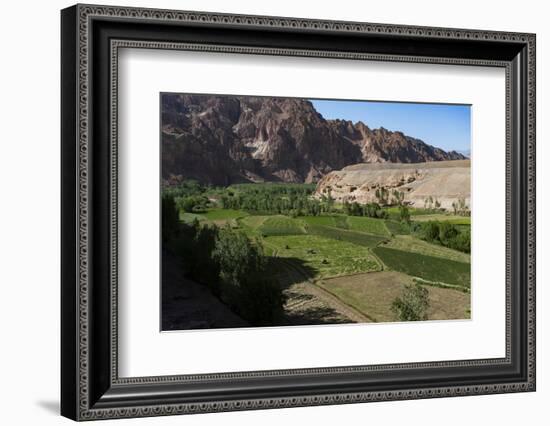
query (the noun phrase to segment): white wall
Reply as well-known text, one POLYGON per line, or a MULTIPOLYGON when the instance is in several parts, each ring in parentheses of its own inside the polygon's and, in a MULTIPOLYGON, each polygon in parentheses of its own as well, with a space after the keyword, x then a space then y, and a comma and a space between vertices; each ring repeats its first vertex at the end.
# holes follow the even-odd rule
MULTIPOLYGON (((2 423, 7 425, 26 424, 65 424, 69 421, 58 416, 59 372, 59 77, 59 9, 71 5, 68 1, 54 0, 46 2, 13 0, 2 5, 0 85, 1 122, 0 127, 0 192, 2 203, 0 210, 0 325, 0 394, 2 423)), ((550 113, 548 81, 550 74, 550 34, 544 2, 535 0, 513 1, 504 0, 451 2, 410 0, 378 2, 281 0, 266 2, 247 0, 209 0, 113 1, 103 0, 103 4, 122 4, 138 6, 392 23, 533 32, 537 32, 538 161, 538 389, 536 393, 306 408, 119 421, 135 424, 241 425, 319 424, 326 425, 353 423, 463 426, 483 421, 503 425, 516 425, 527 421, 544 425, 550 399, 549 343, 550 339, 549 292, 546 286, 550 277, 549 227, 542 219, 550 216, 550 204, 543 197, 550 182, 550 172, 543 162, 550 154, 548 140, 550 127, 545 119, 550 113)))

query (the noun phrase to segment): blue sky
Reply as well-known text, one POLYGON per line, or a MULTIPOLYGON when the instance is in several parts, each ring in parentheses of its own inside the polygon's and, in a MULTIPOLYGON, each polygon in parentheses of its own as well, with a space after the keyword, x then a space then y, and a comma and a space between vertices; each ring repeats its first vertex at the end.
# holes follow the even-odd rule
POLYGON ((470 151, 471 136, 470 105, 430 104, 392 102, 321 100, 310 99, 318 112, 322 114, 325 119, 345 119, 353 122, 362 121, 371 128, 383 127, 393 131, 399 130, 407 135, 420 139, 429 144, 447 150, 470 151))

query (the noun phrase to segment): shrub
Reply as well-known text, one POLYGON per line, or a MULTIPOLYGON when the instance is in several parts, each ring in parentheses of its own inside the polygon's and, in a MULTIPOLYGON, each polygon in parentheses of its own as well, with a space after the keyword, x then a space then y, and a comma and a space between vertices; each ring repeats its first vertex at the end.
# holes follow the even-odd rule
POLYGON ((437 241, 439 238, 439 226, 437 222, 434 222, 430 221, 423 226, 423 229, 424 239, 429 242, 437 241))
POLYGON ((391 308, 392 310, 400 321, 419 321, 427 319, 427 311, 429 307, 429 294, 427 289, 417 284, 413 284, 409 285, 406 285, 402 293, 401 297, 396 298, 393 302, 391 308))
POLYGON ((452 239, 456 238, 459 233, 458 229, 452 225, 448 222, 442 222, 439 226, 439 233, 438 238, 440 242, 444 245, 448 245, 449 241, 454 240, 452 239))

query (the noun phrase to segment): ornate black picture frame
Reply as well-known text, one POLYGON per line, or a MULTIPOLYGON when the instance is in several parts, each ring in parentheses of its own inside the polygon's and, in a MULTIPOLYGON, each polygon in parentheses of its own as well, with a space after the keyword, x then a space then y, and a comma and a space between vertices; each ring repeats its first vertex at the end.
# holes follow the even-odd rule
POLYGON ((528 391, 535 391, 535 34, 298 19, 86 5, 76 5, 61 12, 62 86, 62 278, 61 301, 62 313, 61 414, 75 420, 85 420, 377 401, 528 391), (507 147, 506 182, 506 354, 505 358, 421 363, 329 367, 323 368, 173 376, 122 378, 118 376, 117 277, 117 51, 122 47, 189 50, 352 59, 503 67, 506 71, 507 147))

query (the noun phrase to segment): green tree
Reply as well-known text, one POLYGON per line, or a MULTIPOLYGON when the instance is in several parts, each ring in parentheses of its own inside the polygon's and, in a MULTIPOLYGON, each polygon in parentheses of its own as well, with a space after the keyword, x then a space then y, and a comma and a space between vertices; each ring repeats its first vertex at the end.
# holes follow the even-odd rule
POLYGON ((410 221, 410 214, 409 210, 406 205, 402 205, 399 207, 400 217, 401 221, 404 222, 409 223, 410 221))
POLYGON ((224 227, 219 231, 212 254, 213 258, 218 262, 220 270, 220 277, 223 282, 234 287, 239 287, 243 279, 252 272, 263 269, 265 262, 261 252, 261 246, 254 247, 244 232, 232 230, 228 227, 224 227))
POLYGON ((449 245, 449 242, 455 238, 456 238, 459 232, 453 225, 448 222, 441 222, 439 225, 439 233, 438 238, 440 242, 444 245, 449 245))
POLYGON ((428 221, 423 227, 423 239, 424 239, 429 242, 438 241, 439 237, 439 227, 438 223, 433 221, 428 221))
POLYGON ((277 282, 269 277, 267 273, 267 258, 263 253, 263 248, 260 241, 251 242, 243 232, 225 227, 219 231, 211 257, 216 260, 219 267, 219 274, 222 286, 221 291, 222 298, 244 318, 254 325, 264 325, 272 323, 277 316, 281 314, 284 301, 284 297, 281 289, 277 282))
POLYGON ((410 285, 406 285, 400 297, 396 298, 393 302, 391 308, 399 321, 419 321, 427 319, 427 311, 429 308, 429 294, 427 289, 417 284, 412 284, 410 285))
POLYGON ((469 228, 460 232, 452 239, 448 241, 447 245, 451 248, 467 253, 471 253, 471 232, 469 228))

